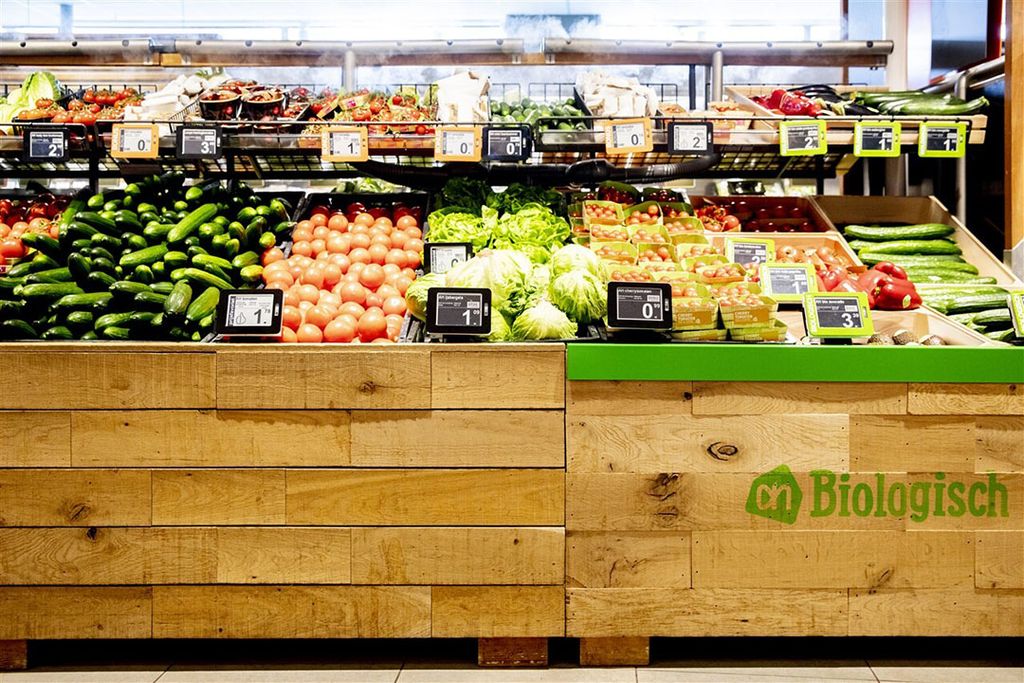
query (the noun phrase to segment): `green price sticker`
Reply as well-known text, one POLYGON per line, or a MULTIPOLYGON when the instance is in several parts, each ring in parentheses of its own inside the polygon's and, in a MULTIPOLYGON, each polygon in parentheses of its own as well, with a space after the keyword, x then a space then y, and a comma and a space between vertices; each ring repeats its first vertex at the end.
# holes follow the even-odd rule
POLYGON ((802 302, 805 294, 809 292, 817 292, 817 280, 813 266, 807 263, 765 263, 760 266, 760 282, 763 294, 783 303, 802 302))
POLYGON ((956 158, 965 156, 967 136, 967 124, 963 122, 950 123, 942 122, 921 122, 919 129, 918 152, 920 157, 931 158, 956 158))
POLYGON ((901 124, 897 122, 856 122, 854 128, 854 155, 860 157, 898 157, 901 152, 901 124))
POLYGON ((1015 291, 1010 293, 1009 298, 1009 306, 1014 329, 1017 337, 1024 337, 1024 291, 1015 291))
POLYGON ((826 125, 824 121, 804 120, 806 121, 784 121, 779 123, 780 147, 780 155, 785 156, 808 156, 823 155, 827 153, 826 125))
POLYGON ((809 336, 825 338, 842 338, 869 337, 875 332, 866 293, 862 292, 846 293, 825 292, 804 294, 804 316, 809 336))

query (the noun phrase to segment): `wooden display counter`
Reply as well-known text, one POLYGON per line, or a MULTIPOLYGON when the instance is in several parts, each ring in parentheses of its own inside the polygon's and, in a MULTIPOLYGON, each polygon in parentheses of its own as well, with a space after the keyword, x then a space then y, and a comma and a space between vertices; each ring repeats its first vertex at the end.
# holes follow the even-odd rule
POLYGON ((1024 349, 872 349, 593 345, 412 345, 396 348, 37 343, 0 345, 17 376, 0 396, 0 665, 25 666, 25 640, 78 638, 479 638, 481 663, 544 664, 548 637, 579 637, 584 664, 645 662, 651 636, 722 635, 1024 635, 1024 349), (853 361, 874 360, 859 370, 865 382, 851 380, 853 361))

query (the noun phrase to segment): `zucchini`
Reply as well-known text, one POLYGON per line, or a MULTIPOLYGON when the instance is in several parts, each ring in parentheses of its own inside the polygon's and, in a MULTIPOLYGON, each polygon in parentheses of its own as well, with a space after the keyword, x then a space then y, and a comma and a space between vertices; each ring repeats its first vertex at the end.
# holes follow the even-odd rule
POLYGON ((61 325, 53 326, 44 331, 40 337, 41 339, 48 340, 71 340, 75 338, 71 331, 68 327, 61 325))
POLYGON ((882 254, 928 255, 945 254, 960 255, 962 251, 959 246, 952 242, 943 239, 933 240, 925 240, 896 240, 878 243, 871 243, 867 251, 882 254))
POLYGON ((56 259, 61 252, 61 247, 58 241, 46 235, 39 233, 26 232, 22 234, 21 239, 22 243, 27 246, 56 259))
POLYGON ((20 291, 20 296, 28 301, 35 300, 57 299, 70 294, 81 294, 85 292, 76 284, 71 282, 63 282, 61 283, 51 283, 25 284, 20 291))
POLYGON ((198 296, 193 299, 186 312, 185 317, 188 322, 193 324, 201 321, 208 317, 213 315, 219 302, 220 294, 220 289, 215 286, 209 286, 198 296))
POLYGON ((113 297, 113 294, 109 292, 91 292, 93 293, 67 295, 60 298, 55 304, 55 308, 58 312, 69 311, 74 312, 92 310, 101 310, 105 308, 113 297))
POLYGON ((163 311, 167 320, 173 320, 182 318, 185 314, 192 299, 192 289, 186 280, 181 280, 175 284, 170 294, 166 296, 163 307, 163 311))
POLYGON ((958 297, 951 302, 948 307, 948 313, 952 314, 973 311, 983 311, 996 308, 1006 307, 1008 301, 1007 294, 997 294, 967 295, 958 297))
POLYGON ((939 223, 927 223, 904 226, 878 226, 848 225, 844 230, 844 235, 856 239, 875 242, 879 241, 902 240, 932 240, 944 237, 955 232, 955 227, 939 223))
POLYGON ((110 313, 99 317, 95 322, 94 329, 100 332, 109 327, 125 326, 133 313, 132 311, 126 312, 110 313))
POLYGON ((144 265, 148 266, 158 261, 162 260, 169 250, 166 244, 160 244, 132 252, 121 257, 118 264, 127 269, 136 268, 144 265))
MULTIPOLYGON (((166 239, 172 244, 176 244, 183 241, 194 232, 203 224, 215 217, 217 210, 216 204, 208 203, 199 207, 188 213, 186 217, 178 222, 169 232, 166 239)), ((187 205, 182 202, 177 202, 174 207, 178 208, 178 204, 183 204, 180 210, 187 208, 187 205)))
POLYGON ((0 323, 0 337, 7 339, 34 339, 38 337, 38 334, 34 327, 24 320, 18 319, 9 319, 0 323))

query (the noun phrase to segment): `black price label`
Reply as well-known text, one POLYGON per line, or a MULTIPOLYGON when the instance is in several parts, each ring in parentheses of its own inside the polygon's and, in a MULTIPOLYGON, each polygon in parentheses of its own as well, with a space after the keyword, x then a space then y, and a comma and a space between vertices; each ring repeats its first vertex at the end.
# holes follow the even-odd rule
POLYGON ((529 158, 532 152, 532 142, 529 126, 507 127, 494 127, 488 126, 483 129, 483 146, 485 159, 496 161, 523 161, 529 158))
POLYGON ((29 162, 58 162, 67 161, 69 154, 69 135, 67 129, 59 127, 52 128, 28 128, 24 129, 23 147, 25 160, 29 162))
POLYGON ((432 243, 428 242, 425 246, 425 255, 424 266, 427 272, 445 274, 456 264, 469 260, 473 254, 472 243, 432 243))
POLYGON ((669 122, 667 132, 668 154, 709 155, 713 154, 713 129, 712 124, 708 122, 695 123, 669 122))
POLYGON ((776 266, 766 270, 770 281, 769 286, 772 294, 782 294, 801 295, 811 291, 808 269, 802 266, 794 267, 784 267, 776 266))
POLYGON ((618 282, 609 282, 608 287, 608 323, 609 327, 647 329, 670 329, 672 324, 671 284, 665 283, 647 283, 641 284, 618 282))
POLYGON ((891 128, 885 127, 868 126, 861 129, 861 149, 864 151, 892 151, 894 147, 894 136, 891 128))
POLYGON ((732 252, 732 260, 745 266, 749 264, 758 265, 768 261, 768 245, 764 243, 735 241, 731 244, 732 252))
POLYGON ((282 330, 283 290, 232 290, 222 292, 218 304, 216 315, 216 334, 223 336, 280 336, 282 330))
POLYGON ((491 321, 491 290, 484 288, 429 288, 428 293, 426 329, 429 334, 466 335, 483 336, 490 333, 491 321))
POLYGON ((214 159, 221 156, 221 138, 220 129, 213 127, 188 127, 184 126, 177 129, 176 145, 177 157, 188 159, 214 159))
POLYGON ((867 337, 875 333, 867 296, 864 292, 852 293, 805 293, 804 298, 804 315, 808 334, 813 337, 839 338, 867 337))
POLYGON ((922 122, 919 127, 919 156, 925 157, 948 158, 963 157, 966 150, 967 124, 958 122, 949 124, 928 122, 922 122))
POLYGON ((858 328, 864 326, 860 314, 860 310, 857 302, 847 298, 817 297, 814 302, 819 327, 838 328, 858 328))

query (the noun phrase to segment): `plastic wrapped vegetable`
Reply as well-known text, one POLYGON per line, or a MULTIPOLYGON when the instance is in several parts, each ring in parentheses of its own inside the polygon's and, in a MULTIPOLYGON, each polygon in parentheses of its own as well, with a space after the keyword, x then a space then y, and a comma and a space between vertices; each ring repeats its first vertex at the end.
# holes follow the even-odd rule
POLYGON ((513 339, 520 340, 565 339, 576 337, 577 324, 572 321, 560 310, 548 301, 543 299, 521 313, 515 320, 512 327, 513 339))
POLYGON ((581 270, 589 272, 599 279, 603 279, 603 272, 600 259, 589 249, 579 245, 571 244, 562 247, 553 253, 549 263, 552 278, 556 278, 565 273, 575 270, 581 270))
POLYGON ((532 267, 527 257, 517 252, 506 250, 486 250, 474 257, 453 267, 447 274, 446 282, 448 287, 489 288, 492 293, 492 306, 495 310, 515 315, 518 311, 516 305, 510 306, 510 302, 518 301, 532 267))
POLYGON ((567 314, 569 318, 579 323, 587 323, 604 317, 607 309, 607 293, 603 282, 590 272, 582 270, 574 270, 558 276, 550 284, 550 296, 552 303, 567 314))
POLYGON ((406 303, 409 313, 419 320, 425 321, 428 295, 428 290, 432 287, 442 287, 446 285, 444 274, 431 273, 420 277, 413 282, 408 288, 406 292, 406 303))

